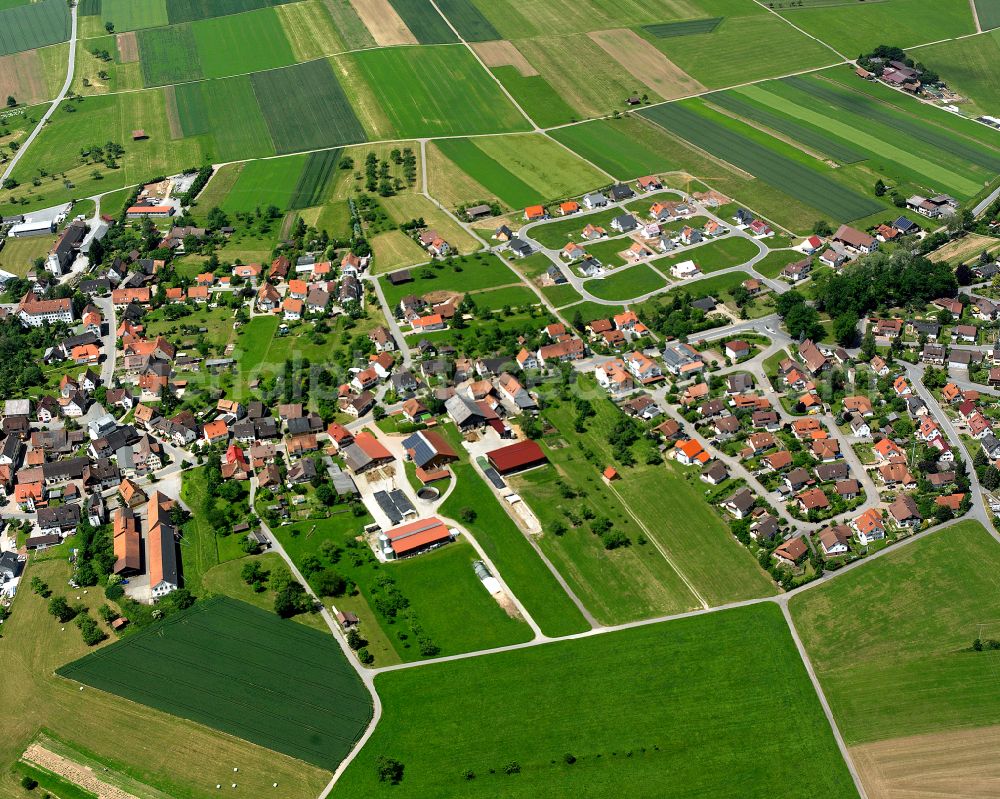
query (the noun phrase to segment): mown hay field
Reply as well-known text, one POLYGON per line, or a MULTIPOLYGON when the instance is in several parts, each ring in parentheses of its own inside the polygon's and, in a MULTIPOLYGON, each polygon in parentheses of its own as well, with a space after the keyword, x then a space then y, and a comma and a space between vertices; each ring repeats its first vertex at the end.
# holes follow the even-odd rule
POLYGON ((372 716, 371 697, 332 636, 280 618, 267 611, 220 596, 197 604, 188 610, 58 669, 59 675, 212 727, 327 769, 334 770, 362 733, 372 716))

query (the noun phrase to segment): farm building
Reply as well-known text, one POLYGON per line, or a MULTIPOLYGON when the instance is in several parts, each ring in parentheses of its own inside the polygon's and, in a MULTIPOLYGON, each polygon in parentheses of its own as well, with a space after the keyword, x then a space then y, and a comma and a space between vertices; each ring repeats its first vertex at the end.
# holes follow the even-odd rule
POLYGON ((547 462, 547 457, 536 442, 531 440, 525 440, 520 442, 488 452, 487 457, 491 465, 498 473, 505 475, 542 465, 547 462))
POLYGON ((436 517, 429 517, 392 528, 382 533, 378 538, 385 558, 391 560, 415 555, 432 548, 437 547, 452 540, 452 533, 442 521, 436 517))

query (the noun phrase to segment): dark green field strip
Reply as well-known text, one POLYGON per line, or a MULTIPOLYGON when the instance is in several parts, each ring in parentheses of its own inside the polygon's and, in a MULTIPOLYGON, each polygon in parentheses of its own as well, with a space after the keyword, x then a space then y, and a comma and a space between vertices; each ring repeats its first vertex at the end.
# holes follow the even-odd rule
POLYGON ((271 6, 283 5, 295 0, 167 0, 167 6, 169 22, 173 24, 235 14, 271 6))
POLYGON ((39 0, 39 2, 0 10, 0 56, 32 49, 66 41, 70 33, 70 14, 65 0, 39 0))
POLYGON ((523 76, 517 67, 511 66, 492 67, 492 72, 526 113, 541 127, 549 127, 574 121, 578 116, 577 112, 569 106, 560 94, 541 75, 523 76))
POLYGON ((661 129, 632 116, 623 120, 597 120, 554 130, 551 135, 555 139, 606 171, 620 179, 626 179, 678 169, 683 165, 672 154, 668 156, 669 148, 675 143, 661 129), (664 147, 658 147, 651 143, 647 143, 647 139, 659 137, 664 147))
POLYGON ((884 209, 883 205, 852 190, 820 172, 746 137, 677 103, 672 103, 642 110, 642 115, 715 156, 732 164, 791 196, 833 217, 837 221, 848 221, 870 215, 884 209))
POLYGON ((194 33, 190 25, 184 24, 174 26, 143 29, 136 32, 138 42, 143 79, 145 87, 153 87, 186 82, 201 79, 203 75, 194 33))
POLYGON ((233 78, 180 84, 173 88, 182 130, 185 136, 209 135, 215 146, 208 154, 218 161, 225 161, 277 154, 248 75, 233 78))
POLYGON ((58 674, 178 716, 187 718, 325 768, 334 769, 359 738, 372 715, 370 696, 333 637, 282 619, 266 611, 225 598, 216 597, 61 668, 58 674))
POLYGON ((292 192, 289 209, 296 210, 322 204, 324 200, 341 157, 341 149, 311 153, 308 157, 303 171, 300 175, 292 192))
POLYGON ((367 137, 363 128, 334 74, 330 62, 324 59, 285 68, 256 73, 251 76, 252 86, 278 154, 317 149, 367 141, 367 137))
POLYGON ((81 0, 78 6, 78 15, 82 17, 89 16, 101 16, 102 5, 101 0, 81 0))
POLYGON ((460 33, 461 37, 467 41, 474 42, 498 40, 503 38, 482 12, 473 4, 472 0, 438 0, 437 4, 441 11, 460 33))
POLYGON ((801 122, 782 114, 763 107, 753 102, 727 91, 712 94, 705 97, 706 101, 729 111, 744 119, 750 119, 787 136, 809 148, 816 150, 843 164, 856 163, 868 159, 868 153, 807 123, 801 122))
POLYGON ((716 17, 673 22, 660 23, 642 26, 642 29, 657 38, 671 38, 699 34, 712 33, 722 22, 725 17, 716 17))
POLYGON ((929 122, 922 121, 901 110, 895 109, 871 97, 834 84, 819 78, 808 78, 798 76, 782 79, 780 82, 845 111, 885 124, 934 148, 978 165, 995 173, 1000 173, 1000 153, 992 152, 957 135, 953 135, 929 122))
POLYGON ((537 203, 542 200, 537 190, 510 172, 500 163, 485 153, 471 139, 443 139, 435 142, 446 156, 465 172, 495 195, 500 200, 513 208, 518 208, 537 203))
POLYGON ((391 4, 420 44, 434 44, 453 43, 459 40, 446 22, 428 0, 390 0, 391 4))
POLYGON ((991 30, 1000 26, 1000 0, 974 0, 977 14, 981 27, 983 31, 991 30))

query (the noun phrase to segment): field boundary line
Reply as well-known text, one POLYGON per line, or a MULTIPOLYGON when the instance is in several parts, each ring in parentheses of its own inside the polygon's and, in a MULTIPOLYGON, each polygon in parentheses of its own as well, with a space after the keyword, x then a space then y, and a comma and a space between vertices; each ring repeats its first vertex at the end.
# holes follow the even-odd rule
POLYGON ((839 52, 836 48, 815 36, 809 33, 779 13, 773 8, 766 5, 759 0, 753 0, 756 4, 770 13, 776 16, 801 34, 815 41, 833 52, 840 57, 846 62, 853 63, 851 59, 839 52))
POLYGON ((839 749, 861 799, 868 799, 868 795, 835 719, 834 715, 819 681, 805 647, 800 638, 792 617, 787 603, 780 603, 783 616, 787 624, 790 634, 811 682, 839 749))
POLYGON ((704 610, 710 609, 710 605, 697 589, 691 581, 680 569, 662 545, 646 526, 631 509, 625 499, 614 484, 610 484, 611 489, 615 493, 626 512, 640 527, 646 534, 648 539, 652 542, 668 564, 672 568, 695 598, 701 603, 704 610))

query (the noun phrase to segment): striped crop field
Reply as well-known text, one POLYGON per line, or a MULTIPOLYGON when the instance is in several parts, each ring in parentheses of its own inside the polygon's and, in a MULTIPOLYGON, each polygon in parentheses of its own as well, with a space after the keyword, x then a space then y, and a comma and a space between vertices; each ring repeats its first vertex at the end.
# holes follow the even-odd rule
POLYGON ((486 16, 473 4, 472 0, 438 0, 437 4, 441 11, 459 32, 463 39, 470 42, 493 41, 502 39, 500 34, 486 16))
POLYGON ((217 596, 58 669, 59 675, 180 717, 186 718, 333 771, 354 745, 372 717, 372 701, 360 679, 331 635, 280 619, 277 615, 232 599, 217 596))
POLYGON ((670 38, 690 35, 712 33, 723 21, 724 17, 716 17, 672 22, 667 22, 641 26, 644 31, 657 38, 670 38))
POLYGON ((791 196, 839 221, 848 221, 870 215, 882 209, 884 205, 836 181, 820 161, 796 158, 797 151, 781 142, 772 139, 770 147, 750 136, 753 129, 719 114, 712 115, 703 105, 684 102, 643 109, 642 115, 712 155, 737 167, 791 196))
MULTIPOLYGON (((275 147, 254 93, 250 77, 249 76, 183 84, 167 89, 175 94, 176 113, 183 137, 207 135, 211 145, 206 149, 215 161, 226 161, 258 156, 275 155, 275 147)), ((168 115, 170 112, 170 104, 168 99, 168 115)))
POLYGON ((251 76, 253 88, 278 153, 286 153, 324 148, 366 141, 367 137, 328 61, 319 60, 285 68, 256 73, 251 76))
POLYGON ((396 11, 420 44, 436 44, 453 43, 458 41, 457 37, 429 0, 390 0, 390 4, 396 11))
POLYGON ((150 87, 181 83, 203 78, 197 43, 191 25, 175 25, 139 30, 136 35, 138 40, 144 86, 150 87))
POLYGON ((292 191, 288 207, 292 209, 302 209, 322 204, 326 199, 341 157, 342 150, 335 149, 311 153, 306 158, 305 164, 292 191))
POLYGON ((65 41, 70 37, 70 17, 66 2, 62 0, 38 0, 40 2, 16 6, 0 10, 0 56, 29 50, 65 41))

